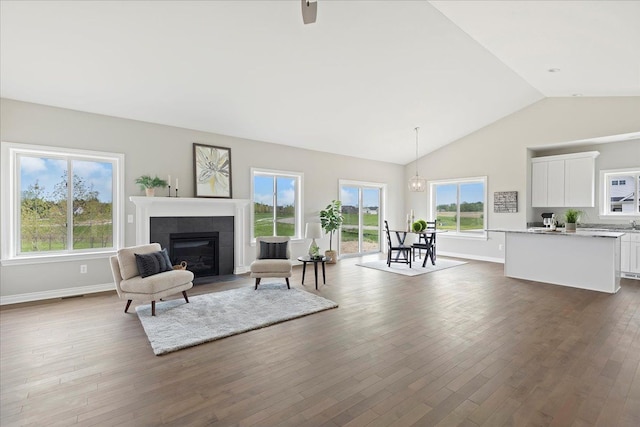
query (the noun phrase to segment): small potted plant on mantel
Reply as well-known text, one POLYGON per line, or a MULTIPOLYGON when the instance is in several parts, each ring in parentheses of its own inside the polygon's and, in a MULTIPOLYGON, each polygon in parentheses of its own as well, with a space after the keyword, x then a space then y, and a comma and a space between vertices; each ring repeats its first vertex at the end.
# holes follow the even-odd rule
POLYGON ((565 220, 565 232, 576 232, 576 224, 581 213, 581 211, 575 209, 569 208, 564 212, 565 220))
POLYGON ((332 239, 333 235, 341 226, 344 219, 341 210, 341 201, 333 200, 325 209, 320 211, 321 226, 329 236, 330 240, 330 246, 329 250, 325 251, 325 256, 331 260, 327 263, 336 263, 337 259, 337 251, 332 250, 332 239))
POLYGON ((140 185, 141 189, 145 190, 146 196, 151 197, 155 196, 155 188, 161 187, 162 188, 167 188, 168 182, 156 176, 152 178, 150 175, 143 175, 135 179, 135 183, 140 185))

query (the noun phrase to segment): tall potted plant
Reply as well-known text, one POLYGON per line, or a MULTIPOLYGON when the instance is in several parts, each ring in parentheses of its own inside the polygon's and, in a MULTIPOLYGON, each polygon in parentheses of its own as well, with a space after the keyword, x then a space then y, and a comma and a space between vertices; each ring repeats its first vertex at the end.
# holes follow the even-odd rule
POLYGON ((333 200, 326 208, 320 211, 320 215, 321 225, 325 232, 329 234, 330 242, 329 250, 325 251, 325 256, 331 259, 330 263, 336 263, 337 259, 337 251, 332 250, 332 239, 334 234, 341 226, 344 220, 341 209, 341 201, 333 200))
POLYGON ((155 188, 159 187, 166 188, 168 184, 166 181, 156 176, 152 178, 150 175, 143 175, 135 179, 135 183, 140 185, 141 189, 145 190, 146 195, 150 197, 155 196, 155 188))
POLYGON ((569 208, 564 212, 565 220, 565 232, 576 232, 576 224, 581 213, 581 211, 575 209, 569 208))

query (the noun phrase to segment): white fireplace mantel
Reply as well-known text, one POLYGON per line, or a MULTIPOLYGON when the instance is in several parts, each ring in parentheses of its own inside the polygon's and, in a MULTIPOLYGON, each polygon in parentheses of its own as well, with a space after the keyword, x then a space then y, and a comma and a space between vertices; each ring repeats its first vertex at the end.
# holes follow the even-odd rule
POLYGON ((241 274, 250 271, 245 264, 245 232, 250 200, 246 199, 222 199, 200 198, 154 197, 129 196, 130 201, 136 205, 136 244, 138 245, 150 243, 150 217, 196 216, 201 217, 216 216, 234 216, 234 274, 241 274))

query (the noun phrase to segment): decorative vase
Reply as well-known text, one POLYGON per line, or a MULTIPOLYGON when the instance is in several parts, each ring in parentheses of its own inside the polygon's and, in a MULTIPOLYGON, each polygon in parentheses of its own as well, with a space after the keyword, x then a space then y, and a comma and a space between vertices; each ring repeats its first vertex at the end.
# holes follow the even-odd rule
POLYGON ((576 232, 576 223, 565 223, 565 231, 568 232, 576 232))
POLYGON ((147 197, 154 197, 155 195, 155 188, 145 188, 145 192, 147 197))
POLYGON ((308 254, 310 258, 318 257, 320 252, 319 253, 319 248, 315 241, 315 239, 312 239, 312 242, 309 248, 308 254))
POLYGON ((325 257, 326 257, 331 260, 328 260, 327 263, 334 264, 337 262, 337 251, 333 250, 326 250, 325 253, 325 257))

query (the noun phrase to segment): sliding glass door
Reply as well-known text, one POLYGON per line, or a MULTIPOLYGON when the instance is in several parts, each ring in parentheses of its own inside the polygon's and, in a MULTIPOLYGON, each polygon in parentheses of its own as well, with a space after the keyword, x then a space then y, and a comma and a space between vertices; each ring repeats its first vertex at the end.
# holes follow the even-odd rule
POLYGON ((341 256, 355 256, 379 252, 381 248, 380 241, 382 196, 383 192, 383 186, 379 184, 363 183, 348 181, 340 181, 340 194, 344 219, 340 232, 340 243, 339 250, 341 256))

